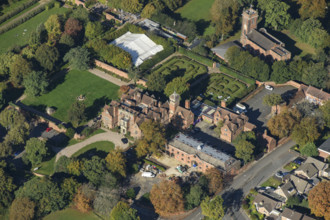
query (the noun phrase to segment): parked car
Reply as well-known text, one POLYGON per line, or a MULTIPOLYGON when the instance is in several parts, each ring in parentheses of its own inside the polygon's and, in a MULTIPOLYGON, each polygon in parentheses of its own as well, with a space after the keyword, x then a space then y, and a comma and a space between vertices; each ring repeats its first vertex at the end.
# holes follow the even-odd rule
POLYGON ((303 161, 303 159, 299 158, 298 158, 293 161, 293 162, 299 165, 301 165, 303 161))
POLYGON ((282 171, 279 171, 274 175, 279 178, 283 178, 283 176, 284 176, 282 171))
POLYGON ((54 128, 49 127, 47 129, 46 127, 46 132, 48 132, 52 130, 54 128))
POLYGON ((151 172, 143 172, 142 175, 142 177, 150 178, 154 178, 156 175, 151 172))
POLYGON ((126 138, 122 138, 121 140, 123 144, 127 144, 128 143, 128 139, 126 138))
POLYGON ((265 88, 268 90, 272 91, 274 88, 273 87, 269 85, 265 85, 265 88))

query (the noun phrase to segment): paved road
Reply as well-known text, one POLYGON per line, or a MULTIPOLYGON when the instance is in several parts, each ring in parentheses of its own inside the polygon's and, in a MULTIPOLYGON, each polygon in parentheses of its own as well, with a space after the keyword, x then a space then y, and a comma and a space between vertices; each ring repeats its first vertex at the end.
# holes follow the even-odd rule
MULTIPOLYGON (((231 216, 228 211, 224 218, 226 220, 233 220, 231 219, 240 220, 249 219, 246 215, 241 209, 241 201, 248 193, 251 189, 259 185, 265 181, 273 175, 284 165, 292 160, 297 156, 288 152, 291 146, 292 146, 296 143, 290 140, 289 142, 277 148, 272 152, 253 164, 252 167, 243 173, 235 177, 235 178, 231 185, 226 190, 221 193, 224 199, 224 205, 229 207, 229 212, 233 212, 231 216)), ((202 219, 201 211, 200 207, 188 217, 184 220, 198 220, 202 219)))
POLYGON ((105 72, 95 68, 93 69, 89 69, 89 72, 97 76, 110 82, 119 86, 125 85, 132 84, 131 82, 126 82, 122 81, 119 79, 110 75, 110 74, 105 73, 105 72))
POLYGON ((270 90, 264 89, 262 90, 250 99, 243 103, 247 106, 248 110, 249 111, 245 114, 249 117, 249 122, 250 122, 256 125, 258 130, 262 132, 263 132, 265 124, 269 120, 270 116, 271 108, 263 104, 263 99, 266 95, 273 94, 281 94, 282 98, 287 101, 288 94, 293 93, 298 90, 294 87, 290 86, 283 86, 281 87, 275 87, 273 91, 268 91, 270 90))
POLYGON ((107 132, 95 135, 83 141, 65 148, 58 152, 56 156, 56 161, 62 156, 64 155, 68 157, 71 157, 74 153, 78 151, 84 147, 90 144, 100 141, 108 141, 113 142, 116 147, 118 146, 122 148, 123 149, 127 148, 129 146, 127 142, 127 144, 123 144, 121 141, 121 140, 124 136, 115 132, 109 131, 107 131, 107 132))

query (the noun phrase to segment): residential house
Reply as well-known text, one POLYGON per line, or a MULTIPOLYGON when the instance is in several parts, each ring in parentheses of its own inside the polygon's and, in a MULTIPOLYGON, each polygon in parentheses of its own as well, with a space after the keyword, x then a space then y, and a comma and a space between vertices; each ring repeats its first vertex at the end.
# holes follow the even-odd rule
POLYGON ((321 157, 325 159, 323 160, 325 160, 330 157, 330 138, 328 138, 318 149, 320 158, 321 157))
POLYGON ((260 193, 258 193, 255 198, 254 201, 255 206, 257 211, 262 214, 269 216, 273 213, 271 212, 277 212, 277 210, 281 208, 284 204, 284 203, 273 198, 271 198, 260 193))
POLYGON ((291 181, 298 193, 302 195, 304 194, 307 195, 310 190, 311 190, 313 186, 306 180, 297 176, 293 175, 291 175, 290 178, 291 181))
POLYGON ((142 136, 142 132, 140 126, 144 121, 148 119, 160 121, 163 124, 167 124, 174 120, 175 122, 180 128, 185 129, 194 123, 194 114, 189 109, 189 101, 185 103, 187 108, 179 106, 180 96, 175 92, 170 96, 170 100, 164 103, 161 102, 152 95, 143 92, 136 88, 131 87, 127 93, 122 95, 120 101, 113 100, 109 105, 105 105, 102 114, 103 125, 108 128, 112 129, 116 127, 120 128, 121 133, 126 134, 130 134, 133 138, 138 138, 142 136))
POLYGON ((282 212, 281 217, 280 219, 283 220, 314 220, 314 218, 312 218, 299 212, 293 210, 289 208, 284 208, 286 209, 282 212))
POLYGON ((269 57, 273 60, 282 61, 289 60, 291 57, 291 53, 284 48, 285 44, 267 32, 265 28, 261 28, 257 30, 258 12, 251 7, 248 9, 243 11, 242 18, 242 26, 240 42, 241 42, 242 46, 257 55, 261 55, 267 58, 269 57))
POLYGON ((299 167, 295 172, 295 174, 305 178, 308 179, 312 179, 315 177, 329 177, 329 166, 328 164, 316 159, 312 157, 308 157, 302 166, 299 167))
POLYGON ((231 143, 242 131, 252 131, 256 126, 248 122, 249 119, 244 113, 238 114, 234 112, 229 109, 227 109, 224 101, 222 101, 221 107, 213 107, 201 102, 195 99, 192 103, 192 110, 199 120, 203 120, 212 124, 217 125, 219 121, 223 121, 223 126, 221 129, 221 133, 220 137, 221 139, 231 143))
POLYGON ((307 86, 303 84, 302 83, 300 87, 298 90, 303 92, 305 96, 305 99, 312 103, 313 103, 317 105, 323 105, 323 103, 330 100, 330 94, 322 90, 323 89, 318 89, 312 86, 307 86))
POLYGON ((289 182, 285 183, 277 188, 274 192, 279 195, 285 198, 285 200, 286 202, 288 198, 294 196, 297 192, 294 185, 290 182, 292 181, 287 181, 289 182))
POLYGON ((191 167, 195 167, 197 171, 204 172, 208 169, 214 167, 219 169, 224 173, 228 173, 235 174, 240 167, 240 162, 232 157, 226 154, 193 138, 182 133, 179 133, 167 144, 166 149, 166 153, 170 156, 179 161, 191 167))

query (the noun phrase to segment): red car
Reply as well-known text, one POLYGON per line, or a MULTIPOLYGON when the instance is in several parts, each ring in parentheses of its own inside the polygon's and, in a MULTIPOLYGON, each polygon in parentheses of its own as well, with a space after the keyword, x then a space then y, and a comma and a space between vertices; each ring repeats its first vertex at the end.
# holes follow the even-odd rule
POLYGON ((46 132, 48 132, 52 130, 51 126, 50 128, 49 126, 46 130, 46 132))

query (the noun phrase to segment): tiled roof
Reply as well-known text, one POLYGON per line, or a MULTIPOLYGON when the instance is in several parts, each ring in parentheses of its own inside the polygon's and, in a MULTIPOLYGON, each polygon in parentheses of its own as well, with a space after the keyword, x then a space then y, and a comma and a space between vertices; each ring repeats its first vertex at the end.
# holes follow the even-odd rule
POLYGON ((253 29, 250 33, 247 34, 248 39, 250 40, 265 50, 271 50, 274 46, 275 48, 276 43, 271 40, 257 30, 253 29))
POLYGON ((312 86, 309 86, 307 90, 306 89, 306 94, 310 95, 324 101, 330 100, 330 94, 322 90, 316 88, 312 86))
POLYGON ((321 146, 320 145, 319 150, 329 153, 330 153, 330 138, 329 138, 324 142, 323 142, 321 146))
POLYGON ((258 193, 254 200, 254 203, 258 205, 258 207, 263 207, 269 212, 270 212, 275 209, 276 209, 277 203, 278 205, 279 201, 277 201, 269 197, 262 194, 258 193))
POLYGON ((303 171, 307 176, 308 178, 312 178, 314 176, 318 173, 318 169, 311 163, 306 163, 306 162, 298 168, 295 172, 299 171, 303 171))
POLYGON ((286 217, 287 219, 294 220, 301 220, 301 219, 303 215, 303 214, 300 213, 288 208, 285 208, 285 209, 282 214, 282 217, 286 217))

